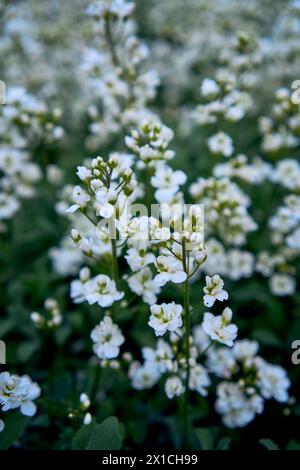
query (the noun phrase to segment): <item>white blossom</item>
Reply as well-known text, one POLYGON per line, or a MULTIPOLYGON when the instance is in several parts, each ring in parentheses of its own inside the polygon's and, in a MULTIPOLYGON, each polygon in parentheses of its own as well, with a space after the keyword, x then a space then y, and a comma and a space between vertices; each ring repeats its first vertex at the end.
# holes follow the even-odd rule
POLYGON ((205 294, 203 298, 205 306, 208 307, 212 307, 214 304, 216 300, 222 301, 228 299, 228 293, 223 289, 224 283, 222 279, 221 279, 219 275, 215 275, 212 277, 206 276, 206 285, 203 289, 204 294, 205 294))
POLYGON ((115 302, 123 298, 124 293, 117 290, 115 282, 105 275, 100 274, 93 278, 92 278, 85 283, 84 288, 86 293, 85 298, 91 306, 96 303, 101 307, 109 307, 115 302))
POLYGON ((282 296, 286 296, 291 295, 295 292, 296 287, 296 283, 294 279, 294 278, 289 275, 276 273, 270 279, 270 286, 271 290, 274 295, 282 296))
POLYGON ((190 390, 194 390, 202 396, 207 396, 208 393, 207 388, 211 384, 208 374, 206 370, 202 365, 198 364, 196 364, 196 365, 190 368, 189 383, 189 388, 190 390))
POLYGON ((134 274, 130 276, 128 280, 128 284, 131 291, 138 295, 142 297, 143 301, 148 304, 151 305, 155 304, 157 300, 157 296, 161 290, 160 288, 154 280, 151 270, 147 267, 134 274))
POLYGON ((234 149, 233 143, 231 137, 223 132, 218 132, 218 133, 208 139, 208 143, 209 149, 213 154, 220 154, 226 157, 230 157, 233 153, 234 149))
POLYGON ((125 339, 120 329, 117 325, 113 323, 111 318, 109 316, 105 316, 103 320, 92 330, 91 335, 91 339, 94 341, 93 350, 97 356, 101 359, 112 359, 118 357, 120 349, 120 346, 124 343, 125 339))
POLYGON ((33 416, 36 412, 37 407, 33 400, 37 399, 40 395, 40 387, 35 383, 26 375, 20 376, 12 375, 7 372, 2 372, 0 375, 0 404, 3 412, 12 409, 20 408, 21 413, 26 416, 33 416))
POLYGON ((223 311, 222 315, 216 316, 208 312, 204 314, 204 319, 202 325, 204 331, 213 341, 217 341, 230 347, 233 346, 234 341, 237 336, 237 326, 233 324, 230 324, 232 316, 232 311, 227 306, 223 311))
POLYGON ((154 329, 156 336, 161 336, 165 334, 167 330, 171 332, 182 326, 182 306, 173 302, 168 304, 164 303, 159 305, 155 304, 150 307, 151 315, 148 323, 150 327, 154 329))
POLYGON ((165 392, 168 398, 171 399, 175 397, 177 397, 183 394, 184 392, 184 388, 183 384, 181 380, 178 376, 171 376, 166 380, 165 385, 165 392))
POLYGON ((181 283, 185 281, 187 277, 187 275, 184 271, 182 266, 182 262, 170 254, 170 256, 159 255, 155 261, 155 265, 159 273, 155 276, 154 280, 157 284, 157 285, 161 286, 165 285, 169 281, 176 283, 181 283))

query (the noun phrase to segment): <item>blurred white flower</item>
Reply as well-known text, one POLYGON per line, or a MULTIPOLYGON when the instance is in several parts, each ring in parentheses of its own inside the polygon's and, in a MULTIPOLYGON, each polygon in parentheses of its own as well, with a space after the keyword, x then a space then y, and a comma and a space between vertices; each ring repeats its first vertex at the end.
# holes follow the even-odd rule
POLYGON ((183 394, 184 392, 184 388, 183 384, 181 380, 178 376, 171 376, 166 380, 165 385, 165 392, 168 398, 171 399, 175 397, 177 397, 183 394))
POLYGON ((209 150, 214 154, 218 154, 222 155, 226 157, 230 157, 233 153, 234 149, 233 143, 231 137, 223 132, 218 132, 218 133, 209 138, 208 141, 209 150))

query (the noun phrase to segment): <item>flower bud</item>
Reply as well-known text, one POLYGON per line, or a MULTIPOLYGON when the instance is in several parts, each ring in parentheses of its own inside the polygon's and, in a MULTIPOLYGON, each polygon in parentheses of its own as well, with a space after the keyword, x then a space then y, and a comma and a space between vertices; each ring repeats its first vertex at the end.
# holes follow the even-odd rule
POLYGON ((82 238, 78 231, 76 229, 72 229, 71 232, 71 237, 74 243, 78 243, 80 242, 82 238))
POLYGON ((205 251, 196 251, 194 257, 195 255, 195 260, 198 265, 201 265, 203 263, 207 256, 205 251))

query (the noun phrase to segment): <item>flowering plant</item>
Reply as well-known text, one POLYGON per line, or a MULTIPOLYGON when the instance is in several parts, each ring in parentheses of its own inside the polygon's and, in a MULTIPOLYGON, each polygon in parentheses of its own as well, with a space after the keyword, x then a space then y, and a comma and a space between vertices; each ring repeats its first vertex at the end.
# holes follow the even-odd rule
POLYGON ((300 411, 296 389, 300 382, 297 351, 292 351, 299 335, 300 177, 299 154, 300 110, 291 85, 299 71, 298 35, 300 16, 298 2, 289 1, 283 11, 279 0, 272 2, 272 9, 255 0, 250 6, 234 0, 208 3, 203 0, 149 0, 108 0, 51 2, 51 6, 29 0, 17 6, 2 6, 4 37, 0 49, 6 59, 3 79, 7 82, 6 103, 0 110, 0 212, 1 306, 6 317, 0 322, 0 337, 5 341, 7 354, 0 372, 0 448, 97 449, 173 448, 177 449, 300 448, 293 424, 300 411), (55 19, 49 27, 48 14, 55 19))

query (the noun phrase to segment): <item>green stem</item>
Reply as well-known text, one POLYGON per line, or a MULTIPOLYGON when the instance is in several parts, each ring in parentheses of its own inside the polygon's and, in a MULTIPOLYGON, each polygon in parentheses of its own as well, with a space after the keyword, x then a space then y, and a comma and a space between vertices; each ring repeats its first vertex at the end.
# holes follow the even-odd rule
POLYGON ((146 167, 145 183, 146 197, 146 205, 148 212, 148 216, 150 216, 152 197, 151 177, 151 169, 148 164, 146 167))
POLYGON ((115 44, 111 28, 111 24, 110 20, 109 20, 105 22, 105 34, 107 43, 110 51, 112 62, 115 67, 118 67, 120 64, 119 59, 117 55, 115 44))
MULTIPOLYGON (((189 287, 188 276, 184 283, 183 290, 184 316, 184 348, 186 367, 185 390, 183 401, 183 422, 184 438, 183 442, 184 448, 188 448, 189 444, 189 386, 190 366, 189 362, 190 356, 190 312, 189 291, 189 287)), ((182 259, 183 267, 184 271, 188 274, 187 253, 185 243, 184 241, 182 244, 182 259)))
POLYGON ((101 376, 101 368, 99 364, 97 364, 95 368, 95 372, 94 379, 91 391, 90 398, 93 405, 96 406, 95 402, 96 400, 97 393, 99 389, 99 385, 101 376))
POLYGON ((119 272, 118 265, 117 252, 116 241, 115 239, 111 239, 112 255, 112 275, 114 282, 115 280, 116 287, 118 287, 119 279, 119 272))
POLYGON ((199 360, 202 359, 202 358, 215 343, 216 342, 212 340, 204 350, 200 353, 199 360))

